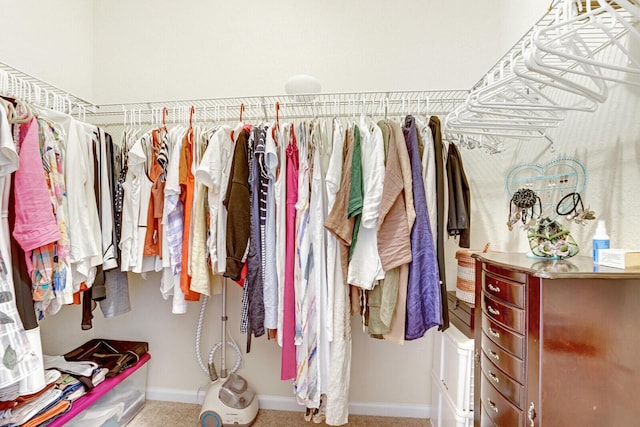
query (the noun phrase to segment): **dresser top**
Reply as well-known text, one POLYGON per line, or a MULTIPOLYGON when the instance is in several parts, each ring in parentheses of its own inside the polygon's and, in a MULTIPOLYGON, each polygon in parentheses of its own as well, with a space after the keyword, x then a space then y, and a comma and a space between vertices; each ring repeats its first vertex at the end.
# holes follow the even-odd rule
POLYGON ((601 266, 594 264, 591 258, 586 256, 576 256, 571 258, 560 260, 546 260, 538 258, 530 258, 524 253, 510 253, 488 252, 486 253, 476 253, 472 255, 475 258, 507 268, 526 273, 538 277, 550 279, 573 278, 630 279, 640 279, 640 270, 625 270, 601 266))

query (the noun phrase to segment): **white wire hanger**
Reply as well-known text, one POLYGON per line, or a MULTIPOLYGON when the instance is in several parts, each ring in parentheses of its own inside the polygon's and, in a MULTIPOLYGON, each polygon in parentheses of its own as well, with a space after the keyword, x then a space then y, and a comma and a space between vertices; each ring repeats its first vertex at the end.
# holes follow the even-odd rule
MULTIPOLYGON (((611 71, 640 74, 640 61, 620 40, 621 35, 626 33, 631 40, 640 41, 640 34, 631 22, 604 0, 598 0, 600 7, 592 9, 590 1, 585 4, 569 2, 568 4, 574 6, 574 16, 569 19, 561 20, 556 24, 541 29, 533 34, 534 49, 532 50, 534 62, 550 70, 555 70, 556 74, 561 73, 574 78, 582 76, 592 80, 606 80, 623 83, 640 84, 623 78, 619 74, 611 71), (617 64, 609 60, 603 61, 596 58, 597 49, 606 44, 614 47, 620 51, 626 60, 626 64, 617 64), (548 60, 548 58, 563 60, 558 63, 548 60), (593 40, 599 41, 594 45, 593 40)), ((624 2, 627 10, 634 16, 640 16, 640 7, 624 2)))

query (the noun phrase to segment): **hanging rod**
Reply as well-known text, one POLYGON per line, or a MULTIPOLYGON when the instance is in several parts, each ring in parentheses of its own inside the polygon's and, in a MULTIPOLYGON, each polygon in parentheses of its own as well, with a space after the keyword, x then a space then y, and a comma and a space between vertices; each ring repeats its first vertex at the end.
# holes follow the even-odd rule
POLYGON ((17 98, 31 104, 66 112, 70 114, 73 113, 84 113, 88 111, 93 111, 95 105, 88 101, 72 94, 7 64, 0 61, 0 95, 17 98))
POLYGON ((438 91, 409 91, 355 92, 237 97, 160 101, 119 104, 107 104, 98 106, 94 112, 87 113, 88 120, 97 125, 122 125, 132 115, 136 123, 152 123, 159 117, 158 113, 165 106, 169 111, 168 122, 182 121, 184 114, 192 105, 195 109, 194 120, 207 121, 217 120, 226 121, 235 121, 239 118, 240 106, 244 104, 244 116, 250 120, 273 119, 276 113, 275 104, 279 104, 279 115, 282 120, 315 117, 347 117, 361 114, 363 110, 368 114, 394 116, 411 113, 415 114, 446 115, 467 98, 468 90, 440 90, 438 91))
POLYGON ((82 114, 83 118, 97 125, 122 125, 127 116, 135 116, 135 123, 151 123, 158 118, 163 107, 168 109, 170 122, 180 121, 192 105, 195 109, 194 120, 207 121, 213 120, 234 121, 238 119, 240 104, 244 105, 245 117, 252 120, 275 118, 275 106, 278 102, 280 107, 279 113, 282 120, 315 117, 346 117, 359 115, 364 111, 368 114, 391 117, 409 114, 423 114, 445 116, 466 99, 469 90, 386 91, 350 92, 286 95, 208 98, 96 105, 0 61, 0 94, 21 99, 29 103, 74 114, 82 114))

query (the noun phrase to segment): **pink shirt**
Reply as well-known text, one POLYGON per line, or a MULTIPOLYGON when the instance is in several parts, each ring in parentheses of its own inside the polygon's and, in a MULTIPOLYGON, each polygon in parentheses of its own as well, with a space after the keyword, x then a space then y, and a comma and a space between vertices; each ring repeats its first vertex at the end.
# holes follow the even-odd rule
POLYGON ((15 174, 14 188, 15 206, 15 225, 13 231, 13 236, 25 252, 25 253, 54 242, 58 241, 61 237, 54 214, 49 190, 47 185, 39 147, 39 135, 37 122, 34 117, 30 122, 20 125, 20 138, 19 167, 15 174))

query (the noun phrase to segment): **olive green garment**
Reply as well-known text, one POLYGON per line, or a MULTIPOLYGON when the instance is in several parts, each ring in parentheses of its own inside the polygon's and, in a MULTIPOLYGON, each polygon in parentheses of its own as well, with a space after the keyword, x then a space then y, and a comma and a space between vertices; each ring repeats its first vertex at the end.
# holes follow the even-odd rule
POLYGON ((380 129, 381 129, 383 137, 384 151, 384 156, 385 166, 388 153, 390 137, 390 130, 387 124, 384 120, 380 120, 377 124, 380 129))
POLYGON ((363 179, 361 153, 360 131, 357 125, 354 128, 354 146, 353 157, 351 167, 351 175, 352 173, 348 207, 348 217, 355 219, 351 244, 349 252, 349 261, 351 260, 357 240, 357 234, 359 230, 363 205, 363 179))

